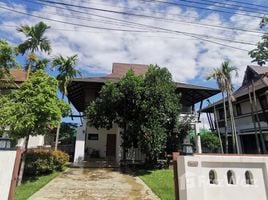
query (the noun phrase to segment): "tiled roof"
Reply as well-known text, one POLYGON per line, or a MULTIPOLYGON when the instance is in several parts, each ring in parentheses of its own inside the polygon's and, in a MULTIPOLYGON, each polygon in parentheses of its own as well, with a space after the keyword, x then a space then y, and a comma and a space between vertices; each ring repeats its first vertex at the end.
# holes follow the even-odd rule
MULTIPOLYGON (((257 66, 249 65, 246 70, 244 80, 242 85, 235 91, 234 91, 233 95, 236 99, 249 94, 247 93, 249 92, 253 92, 252 84, 253 82, 256 91, 264 88, 268 88, 268 67, 261 66, 257 66), (252 79, 249 81, 245 81, 245 77, 247 76, 248 70, 253 70, 255 74, 256 72, 258 78, 256 79, 252 79)), ((211 111, 215 105, 216 106, 217 106, 224 103, 222 99, 206 107, 201 110, 202 112, 211 111)))
POLYGON ((107 76, 108 77, 112 77, 121 78, 131 69, 133 70, 136 75, 141 75, 145 74, 148 70, 148 65, 136 64, 118 63, 113 63, 112 73, 107 76))
POLYGON ((27 72, 21 69, 12 69, 11 68, 10 73, 12 77, 16 83, 21 83, 25 81, 27 76, 27 72))
POLYGON ((250 65, 248 67, 255 71, 256 73, 260 75, 263 74, 268 73, 268 67, 264 66, 260 66, 250 65))

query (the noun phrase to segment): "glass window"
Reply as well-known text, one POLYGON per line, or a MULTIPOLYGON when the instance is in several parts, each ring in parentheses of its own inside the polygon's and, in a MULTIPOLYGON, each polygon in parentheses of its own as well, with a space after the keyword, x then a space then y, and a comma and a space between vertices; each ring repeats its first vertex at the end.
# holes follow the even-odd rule
POLYGON ((88 134, 88 140, 98 140, 99 138, 98 139, 98 134, 88 134))
POLYGON ((237 116, 242 115, 242 112, 241 105, 242 104, 238 103, 236 105, 236 114, 237 116))

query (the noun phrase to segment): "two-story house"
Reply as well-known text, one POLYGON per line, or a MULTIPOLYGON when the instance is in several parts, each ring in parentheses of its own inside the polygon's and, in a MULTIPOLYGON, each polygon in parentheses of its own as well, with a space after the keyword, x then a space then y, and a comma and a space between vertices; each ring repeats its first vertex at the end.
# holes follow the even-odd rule
MULTIPOLYGON (((247 66, 242 84, 234 93, 235 100, 233 103, 235 123, 237 131, 238 145, 240 148, 240 152, 249 154, 254 153, 267 153, 268 145, 268 105, 267 101, 268 89, 268 67, 254 66, 247 66)), ((211 124, 211 129, 216 130, 218 125, 220 133, 224 136, 225 130, 224 113, 223 104, 223 100, 222 100, 210 105, 202 110, 202 112, 206 112, 210 117, 210 113, 214 116, 214 108, 216 111, 216 117, 217 121, 212 122, 212 118, 210 118, 211 124)), ((227 130, 230 144, 229 149, 232 149, 231 129, 229 115, 228 115, 228 125, 227 130)), ((228 110, 228 106, 226 102, 227 108, 228 110)))
MULTIPOLYGON (((104 159, 111 158, 118 162, 121 160, 121 142, 120 129, 115 123, 112 129, 109 130, 103 129, 98 130, 90 125, 84 116, 83 123, 78 132, 76 140, 74 162, 85 160, 95 157, 98 157, 104 159)), ((74 79, 68 87, 68 98, 70 101, 79 112, 83 113, 89 104, 96 99, 101 88, 105 83, 107 81, 117 82, 131 69, 138 75, 142 75, 146 73, 148 69, 147 65, 130 64, 114 63, 111 74, 101 77, 79 78, 74 79)), ((193 113, 194 105, 199 102, 216 94, 219 93, 219 90, 205 87, 181 83, 176 83, 178 93, 181 93, 182 113, 193 113)), ((127 159, 134 160, 143 159, 143 156, 138 149, 129 149, 127 154, 127 159)))

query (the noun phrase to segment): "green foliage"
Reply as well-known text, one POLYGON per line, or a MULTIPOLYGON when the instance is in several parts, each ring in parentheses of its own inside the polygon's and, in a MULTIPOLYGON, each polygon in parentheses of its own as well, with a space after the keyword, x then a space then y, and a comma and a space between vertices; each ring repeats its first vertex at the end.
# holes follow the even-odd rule
POLYGON ((34 193, 38 191, 43 187, 50 181, 60 174, 60 172, 53 172, 52 174, 35 177, 27 177, 27 179, 24 179, 22 185, 16 187, 15 198, 15 200, 26 200, 30 198, 34 193))
POLYGON ((2 79, 7 77, 10 75, 9 70, 12 68, 18 67, 19 66, 16 61, 16 55, 15 48, 11 47, 6 41, 0 39, 0 79, 2 79))
MULTIPOLYGON (((261 65, 265 64, 268 60, 268 34, 267 32, 262 36, 262 40, 257 43, 257 48, 254 49, 249 52, 249 54, 253 60, 252 61, 252 62, 256 62, 260 65, 261 65)), ((261 22, 260 24, 260 28, 265 28, 267 26, 268 22, 268 18, 266 17, 264 17, 261 22)))
POLYGON ((74 138, 76 134, 77 130, 77 124, 73 123, 70 123, 62 122, 60 128, 60 136, 59 140, 69 140, 74 138))
POLYGON ((70 109, 68 104, 62 101, 57 98, 57 83, 56 79, 50 76, 46 72, 39 70, 34 72, 32 76, 27 81, 22 84, 20 89, 15 91, 9 95, 0 97, 0 124, 5 127, 10 126, 10 133, 19 138, 25 137, 31 135, 35 135, 44 134, 54 127, 56 127, 61 119, 61 115, 67 115, 70 109))
POLYGON ((63 95, 67 95, 67 88, 71 81, 71 79, 75 78, 78 74, 79 75, 81 76, 81 72, 79 70, 75 69, 75 66, 78 59, 78 56, 76 55, 71 56, 66 58, 60 55, 60 56, 57 57, 53 59, 52 65, 54 68, 57 67, 59 72, 59 75, 56 77, 59 82, 59 88, 63 95))
POLYGON ((210 131, 208 131, 204 129, 203 129, 200 134, 201 138, 201 140, 202 148, 203 148, 210 152, 217 152, 219 150, 220 146, 220 141, 218 136, 214 133, 210 131))
POLYGON ((33 176, 48 174, 53 172, 54 171, 62 171, 67 162, 68 162, 69 158, 68 154, 65 153, 61 151, 57 151, 49 150, 51 151, 45 150, 31 150, 26 153, 26 160, 25 169, 24 173, 28 175, 35 175, 33 176))
POLYGON ((154 193, 162 200, 174 200, 175 198, 174 183, 174 179, 173 170, 169 169, 161 169, 163 170, 144 171, 140 171, 139 170, 138 175, 154 193))
POLYGON ((117 84, 108 82, 101 89, 99 97, 86 109, 86 115, 92 125, 93 125, 97 128, 112 128, 113 123, 117 123, 123 130, 122 134, 123 142, 123 147, 127 148, 132 146, 137 147, 138 145, 147 156, 148 162, 154 164, 160 153, 164 150, 167 140, 168 135, 172 133, 177 124, 180 106, 179 97, 175 92, 176 88, 171 76, 167 69, 151 65, 145 76, 136 76, 131 69, 117 84))
POLYGON ((44 36, 45 32, 51 27, 47 26, 44 22, 40 22, 33 26, 25 25, 24 25, 17 29, 19 32, 23 32, 27 39, 21 44, 18 47, 19 52, 24 55, 27 51, 33 52, 41 50, 42 51, 50 53, 51 49, 51 46, 49 41, 47 37, 44 36))

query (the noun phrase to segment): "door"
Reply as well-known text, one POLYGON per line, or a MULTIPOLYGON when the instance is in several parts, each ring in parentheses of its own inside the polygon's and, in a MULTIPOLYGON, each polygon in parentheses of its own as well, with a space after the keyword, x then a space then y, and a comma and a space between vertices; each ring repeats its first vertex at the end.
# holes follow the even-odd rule
POLYGON ((107 159, 111 160, 115 160, 116 154, 116 134, 107 134, 106 152, 106 155, 107 159))

